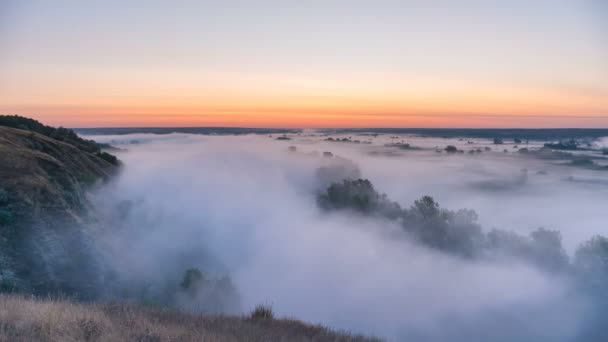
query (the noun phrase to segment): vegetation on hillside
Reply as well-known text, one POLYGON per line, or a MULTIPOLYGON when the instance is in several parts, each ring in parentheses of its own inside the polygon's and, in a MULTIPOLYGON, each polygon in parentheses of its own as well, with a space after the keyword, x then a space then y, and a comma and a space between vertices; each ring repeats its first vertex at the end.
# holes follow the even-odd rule
POLYGON ((15 115, 0 115, 0 126, 10 127, 29 131, 44 135, 55 140, 70 144, 82 151, 93 154, 109 162, 114 165, 118 165, 118 159, 113 155, 103 151, 101 149, 108 146, 100 144, 92 140, 83 139, 76 134, 73 130, 62 127, 57 128, 45 125, 33 119, 15 115))
POLYGON ((89 265, 94 264, 94 251, 82 225, 89 220, 90 206, 86 197, 87 190, 99 183, 109 179, 118 170, 116 157, 108 158, 97 145, 80 138, 68 129, 55 129, 41 124, 34 120, 15 116, 0 116, 0 289, 4 291, 28 293, 44 295, 51 293, 78 294, 79 297, 89 297, 95 290, 92 285, 103 275, 89 265))
POLYGON ((274 319, 271 311, 261 315, 259 308, 255 309, 250 316, 224 316, 189 314, 172 310, 146 307, 123 303, 97 304, 83 304, 66 300, 38 299, 7 295, 0 295, 0 341, 33 341, 55 342, 72 341, 110 341, 114 342, 127 341, 155 342, 176 341, 255 341, 354 341, 361 342, 378 340, 334 331, 322 326, 309 325, 292 319, 274 319))

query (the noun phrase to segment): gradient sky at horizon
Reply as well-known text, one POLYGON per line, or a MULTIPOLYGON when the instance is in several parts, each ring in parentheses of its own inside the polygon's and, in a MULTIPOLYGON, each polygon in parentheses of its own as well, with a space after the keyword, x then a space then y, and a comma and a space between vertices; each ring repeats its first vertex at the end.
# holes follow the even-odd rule
POLYGON ((26 115, 50 124, 70 127, 121 126, 350 127, 608 127, 608 0, 470 1, 134 1, 0 0, 0 113, 26 115))

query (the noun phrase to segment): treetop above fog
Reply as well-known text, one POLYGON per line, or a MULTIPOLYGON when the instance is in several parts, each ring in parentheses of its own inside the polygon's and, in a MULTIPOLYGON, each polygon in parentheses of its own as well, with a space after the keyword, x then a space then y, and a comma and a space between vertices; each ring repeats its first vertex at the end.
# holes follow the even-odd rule
POLYGON ((431 196, 424 196, 414 202, 409 208, 403 207, 398 203, 390 200, 387 195, 377 191, 368 179, 346 179, 341 182, 331 184, 324 192, 318 195, 317 200, 320 207, 326 211, 336 211, 345 210, 363 215, 380 217, 398 222, 406 234, 423 245, 433 249, 467 258, 489 258, 494 260, 519 259, 530 263, 545 271, 558 272, 574 268, 583 270, 587 273, 600 273, 608 275, 608 239, 598 236, 582 244, 577 250, 573 264, 570 263, 569 258, 562 245, 561 232, 542 228, 538 228, 526 236, 511 231, 496 229, 484 232, 478 221, 478 215, 474 210, 462 209, 454 211, 442 208, 431 196))

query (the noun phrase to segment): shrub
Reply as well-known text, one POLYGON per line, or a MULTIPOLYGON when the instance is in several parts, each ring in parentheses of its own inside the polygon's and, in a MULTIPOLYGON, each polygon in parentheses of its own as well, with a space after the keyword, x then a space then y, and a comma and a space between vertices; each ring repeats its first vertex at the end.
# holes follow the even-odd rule
POLYGON ((376 191, 370 181, 366 179, 358 179, 356 180, 346 179, 341 183, 333 183, 324 194, 320 194, 318 198, 318 204, 323 208, 327 210, 334 209, 350 209, 361 213, 370 214, 378 214, 389 217, 394 218, 400 215, 401 209, 398 204, 389 200, 386 194, 381 194, 376 191))
POLYGON ((250 317, 250 319, 256 319, 254 320, 263 319, 270 319, 268 320, 274 319, 274 314, 271 306, 263 305, 259 305, 255 307, 255 309, 251 312, 250 317))
POLYGON ((180 283, 180 287, 185 290, 189 290, 196 289, 205 279, 204 274, 197 268, 189 268, 185 273, 182 282, 180 283))
POLYGON ((458 150, 455 146, 451 145, 448 145, 445 149, 446 152, 449 153, 454 153, 458 152, 458 150))

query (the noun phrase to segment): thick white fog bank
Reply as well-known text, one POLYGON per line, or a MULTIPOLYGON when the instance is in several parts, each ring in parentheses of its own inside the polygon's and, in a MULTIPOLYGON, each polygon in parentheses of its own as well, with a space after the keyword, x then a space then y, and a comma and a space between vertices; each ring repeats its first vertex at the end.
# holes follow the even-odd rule
MULTIPOLYGON (((152 282, 169 277, 180 278, 182 269, 196 266, 214 275, 230 275, 240 297, 240 310, 246 312, 258 304, 271 304, 276 314, 397 340, 468 340, 481 337, 495 341, 529 340, 566 341, 576 335, 589 304, 574 291, 567 279, 544 273, 522 262, 498 262, 465 260, 420 246, 410 241, 395 223, 345 212, 323 212, 317 207, 316 194, 328 184, 319 177, 318 169, 334 161, 309 152, 330 151, 357 164, 362 178, 369 178, 378 190, 407 208, 422 195, 432 195, 442 206, 451 209, 468 208, 476 210, 485 229, 495 227, 527 232, 542 226, 561 231, 568 251, 605 227, 608 186, 572 180, 607 180, 603 173, 493 151, 475 155, 445 155, 432 150, 408 151, 386 154, 383 145, 322 142, 312 137, 296 137, 290 141, 278 141, 265 136, 244 136, 154 135, 141 134, 120 136, 97 136, 93 138, 127 150, 116 153, 125 164, 119 177, 92 197, 107 232, 99 239, 124 277, 152 282), (287 152, 290 145, 297 146, 297 152, 287 152)), ((347 161, 344 172, 354 174, 347 161)))

